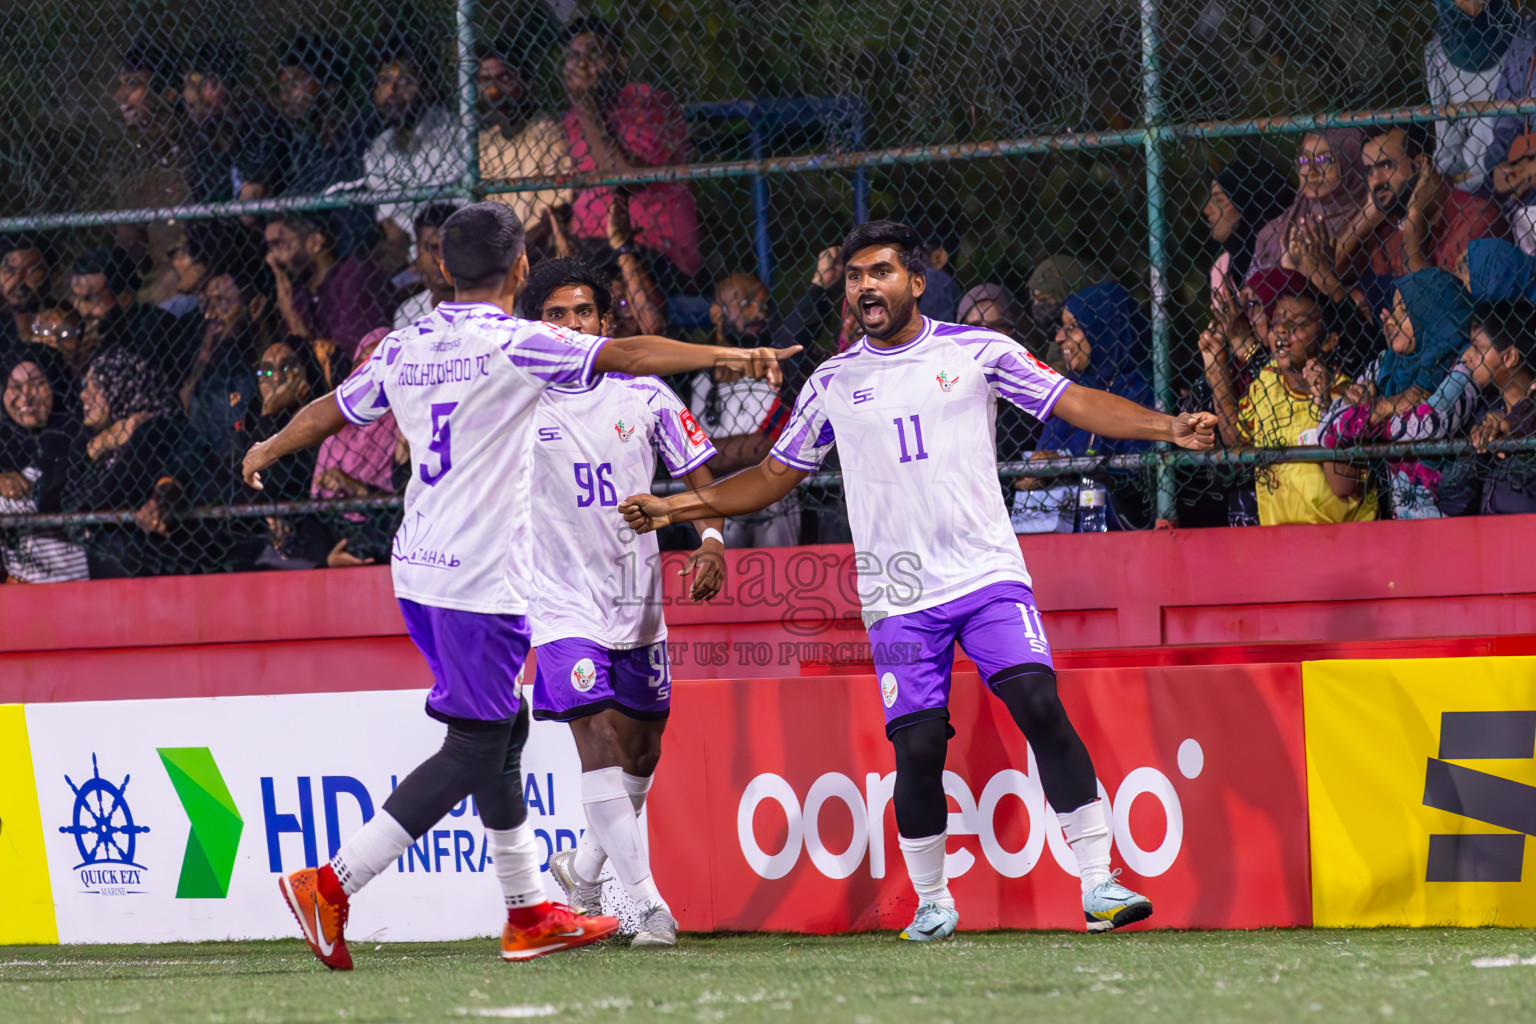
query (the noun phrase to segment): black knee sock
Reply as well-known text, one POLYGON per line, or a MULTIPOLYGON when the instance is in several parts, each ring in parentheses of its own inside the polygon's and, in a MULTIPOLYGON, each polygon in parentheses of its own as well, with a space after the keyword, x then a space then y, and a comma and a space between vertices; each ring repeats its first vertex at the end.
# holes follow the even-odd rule
POLYGON ((529 735, 530 713, 528 704, 524 701, 512 727, 500 775, 487 784, 472 791, 482 824, 487 828, 500 831, 516 828, 527 819, 527 811, 524 796, 523 778, 520 767, 521 755, 529 735))
POLYGON ((1056 675, 1050 667, 1040 664, 1022 664, 997 673, 988 680, 993 690, 1005 704, 1035 753, 1042 789, 1053 810, 1059 813, 1069 812, 1097 798, 1096 780, 1091 757, 1067 715, 1059 697, 1056 675))
POLYGON ((946 759, 949 725, 947 719, 929 719, 899 728, 891 735, 897 766, 893 797, 899 834, 910 839, 926 838, 945 831, 948 811, 943 788, 943 773, 946 759))
POLYGON ((504 772, 513 725, 510 721, 493 722, 453 719, 442 747, 407 776, 384 803, 383 808, 414 838, 419 838, 467 796, 489 786, 504 772))

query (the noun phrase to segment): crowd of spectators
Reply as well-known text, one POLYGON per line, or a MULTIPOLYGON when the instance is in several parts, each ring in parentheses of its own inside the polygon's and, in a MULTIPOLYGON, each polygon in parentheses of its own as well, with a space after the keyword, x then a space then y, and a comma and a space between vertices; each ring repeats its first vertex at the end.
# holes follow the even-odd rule
MULTIPOLYGON (((838 249, 811 250, 785 272, 797 299, 780 311, 752 267, 706 276, 695 196, 687 181, 579 189, 557 184, 572 172, 615 174, 690 161, 693 143, 683 109, 666 90, 631 76, 624 33, 600 18, 542 18, 482 44, 477 54, 478 137, 470 139, 434 49, 401 27, 364 49, 318 33, 288 40, 273 69, 250 69, 240 46, 213 39, 183 51, 146 37, 125 49, 109 93, 133 147, 107 183, 116 206, 140 208, 290 196, 341 196, 335 210, 114 225, 88 250, 68 254, 48 235, 0 235, 0 515, 93 514, 0 531, 4 577, 23 582, 245 569, 296 569, 387 562, 395 512, 368 501, 214 519, 188 509, 396 495, 410 478, 410 452, 389 415, 276 466, 259 495, 237 473, 241 454, 343 379, 391 329, 403 329, 453 294, 440 266, 442 228, 465 182, 540 178, 541 189, 492 194, 525 221, 540 302, 523 314, 620 335, 673 332, 724 345, 803 344, 781 390, 716 371, 673 382, 715 442, 717 476, 757 462, 772 445, 810 368, 860 336, 843 294, 838 249), (707 316, 669 318, 669 299, 693 295, 707 316), (563 110, 539 103, 544 86, 559 87, 563 110)), ((1324 458, 1182 471, 1177 512, 1184 525, 1265 525, 1536 511, 1536 469, 1490 443, 1536 436, 1536 378, 1525 361, 1536 335, 1536 129, 1517 117, 1324 130, 1300 136, 1289 170, 1268 150, 1247 146, 1209 176, 1202 212, 1210 229, 1209 318, 1198 338, 1199 370, 1175 385, 1182 409, 1214 411, 1221 445, 1236 449, 1325 448, 1324 458), (1473 454, 1372 463, 1350 456, 1362 444, 1468 438, 1473 454)), ((892 211, 926 238, 924 316, 1002 331, 1072 380, 1153 405, 1151 330, 1134 281, 1117 281, 1087 252, 1049 254, 1029 267, 1027 293, 968 276, 952 210, 917 207, 892 211)), ((1529 97, 1536 63, 1536 20, 1499 0, 1436 0, 1437 32, 1425 51, 1425 84, 1434 103, 1529 97)), ((1062 455, 1136 455, 1149 445, 1107 441, 1053 421, 1042 426, 1004 403, 997 410, 998 459, 1023 467, 1004 487, 1018 533, 1075 531, 1081 481, 1029 473, 1029 463, 1062 455)), ((835 486, 726 523, 731 547, 844 540, 848 530, 835 486)), ((1109 529, 1146 528, 1155 516, 1143 475, 1105 471, 1109 529)))

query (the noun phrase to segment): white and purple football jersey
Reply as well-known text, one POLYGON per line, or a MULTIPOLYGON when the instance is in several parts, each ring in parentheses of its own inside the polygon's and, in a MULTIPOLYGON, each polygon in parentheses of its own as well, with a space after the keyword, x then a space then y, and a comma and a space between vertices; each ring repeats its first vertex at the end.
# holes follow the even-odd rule
POLYGON ((859 575, 859 593, 865 613, 899 614, 933 607, 1002 580, 1031 583, 1004 502, 996 467, 995 406, 999 396, 1044 421, 1070 382, 1033 357, 1018 342, 988 329, 927 321, 915 340, 898 348, 880 349, 863 339, 813 370, 771 455, 790 467, 813 472, 837 443, 859 575))
POLYGON ((655 533, 637 535, 627 527, 615 506, 628 495, 650 491, 658 453, 672 476, 681 477, 715 456, 715 449, 692 414, 660 379, 609 373, 586 385, 550 387, 538 405, 534 447, 532 489, 537 517, 531 616, 534 646, 569 638, 588 639, 615 650, 655 644, 665 638, 658 545, 655 533))
POLYGON ((392 410, 410 449, 413 474, 405 495, 404 516, 392 547, 392 571, 396 595, 421 604, 488 614, 528 614, 533 538, 529 479, 534 416, 541 393, 549 386, 588 384, 598 352, 606 340, 543 323, 512 318, 490 303, 443 303, 425 317, 387 336, 336 392, 337 405, 349 422, 364 425, 392 410))

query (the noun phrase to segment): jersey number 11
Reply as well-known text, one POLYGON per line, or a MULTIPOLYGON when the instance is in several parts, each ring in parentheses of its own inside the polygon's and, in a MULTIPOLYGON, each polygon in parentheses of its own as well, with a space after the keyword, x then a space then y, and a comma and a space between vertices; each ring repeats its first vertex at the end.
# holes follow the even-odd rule
POLYGON ((925 450, 919 415, 913 414, 907 418, 911 424, 915 439, 916 454, 909 454, 904 420, 900 417, 893 418, 893 424, 897 427, 901 456, 898 462, 906 463, 916 460, 926 460, 929 456, 925 450))

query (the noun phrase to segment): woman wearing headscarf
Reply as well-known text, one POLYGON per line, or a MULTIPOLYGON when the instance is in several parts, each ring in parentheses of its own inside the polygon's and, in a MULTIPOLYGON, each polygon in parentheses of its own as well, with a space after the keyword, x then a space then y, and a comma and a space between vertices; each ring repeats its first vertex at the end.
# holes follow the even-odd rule
POLYGON ((1536 260, 1511 242, 1501 239, 1474 239, 1469 243, 1466 282, 1473 305, 1514 300, 1536 301, 1536 260))
MULTIPOLYGON (((1467 346, 1467 324, 1472 311, 1468 294, 1456 277, 1436 267, 1397 278, 1392 308, 1380 310, 1387 347, 1321 419, 1318 442, 1329 447, 1374 443, 1407 442, 1452 437, 1468 423, 1477 406, 1478 390, 1458 359, 1467 346)), ((1392 518, 1438 518, 1441 514, 1435 503, 1441 475, 1439 460, 1388 462, 1392 518)))
MULTIPOLYGON (((1436 106, 1493 100, 1509 100, 1531 95, 1533 19, 1515 10, 1507 0, 1435 0, 1436 33, 1425 49, 1425 78, 1430 104, 1436 106)), ((1523 121, 1519 118, 1473 118, 1435 123, 1434 161, 1437 170, 1454 186, 1475 192, 1485 184, 1489 171, 1503 160, 1523 121)))
POLYGON ((1252 268, 1284 267, 1304 270, 1305 236, 1308 229, 1319 230, 1329 241, 1338 240, 1368 200, 1368 186, 1361 156, 1365 133, 1361 129, 1344 128, 1303 135, 1297 150, 1296 161, 1298 184, 1288 208, 1258 230, 1252 268))
MULTIPOLYGON (((70 387, 69 369, 55 351, 30 344, 0 360, 0 380, 4 384, 3 411, 0 415, 0 515, 59 512, 71 445, 80 431, 78 418, 72 415, 68 399, 70 387)), ((88 575, 85 550, 67 539, 59 529, 19 529, 0 532, 0 557, 6 577, 15 582, 37 583, 87 579, 88 575)))
POLYGON ((174 508, 202 497, 198 488, 206 478, 203 469, 188 453, 185 420, 160 369, 147 358, 117 345, 96 356, 85 373, 81 391, 83 433, 73 445, 63 503, 65 512, 132 511, 133 522, 88 526, 80 533, 89 559, 91 579, 192 572, 218 561, 205 532, 199 525, 172 517, 174 508))
POLYGON ((1028 279, 1031 301, 1031 316, 1037 328, 1048 337, 1053 334, 1059 321, 1063 305, 1068 296, 1079 290, 1106 280, 1108 274, 1094 262, 1062 254, 1047 255, 1038 262, 1028 279))
POLYGON ((1256 238, 1261 228, 1286 210, 1293 191, 1282 170, 1260 152, 1250 151, 1238 157, 1212 178, 1202 213, 1210 228, 1212 241, 1221 248, 1209 271, 1213 310, 1222 297, 1235 298, 1252 265, 1256 238))
MULTIPOLYGON (((1137 302, 1123 286, 1112 282, 1085 287, 1066 298, 1057 337, 1070 379, 1083 386, 1108 391, 1144 405, 1152 405, 1153 399, 1145 360, 1149 347, 1148 324, 1137 302)), ((1013 519, 1016 533, 1074 532, 1079 484, 1075 477, 1070 484, 1024 475, 1015 484, 1013 519)), ((1053 418, 1044 424, 1033 459, 1064 455, 1104 455, 1147 450, 1147 442, 1107 440, 1053 418)), ((1111 488, 1110 528, 1123 528, 1145 520, 1145 502, 1133 480, 1111 488)))
MULTIPOLYGON (((310 399, 326 393, 324 370, 315 359, 310 346, 292 346, 286 339, 272 342, 259 352, 256 371, 256 391, 243 419, 244 429, 238 439, 242 452, 255 443, 274 437, 310 399)), ((267 516, 258 535, 241 540, 243 569, 306 569, 324 566, 338 539, 317 515, 267 516)), ((243 503, 303 501, 309 499, 318 453, 309 448, 273 465, 263 476, 263 489, 259 492, 238 481, 241 492, 235 500, 243 503)))

